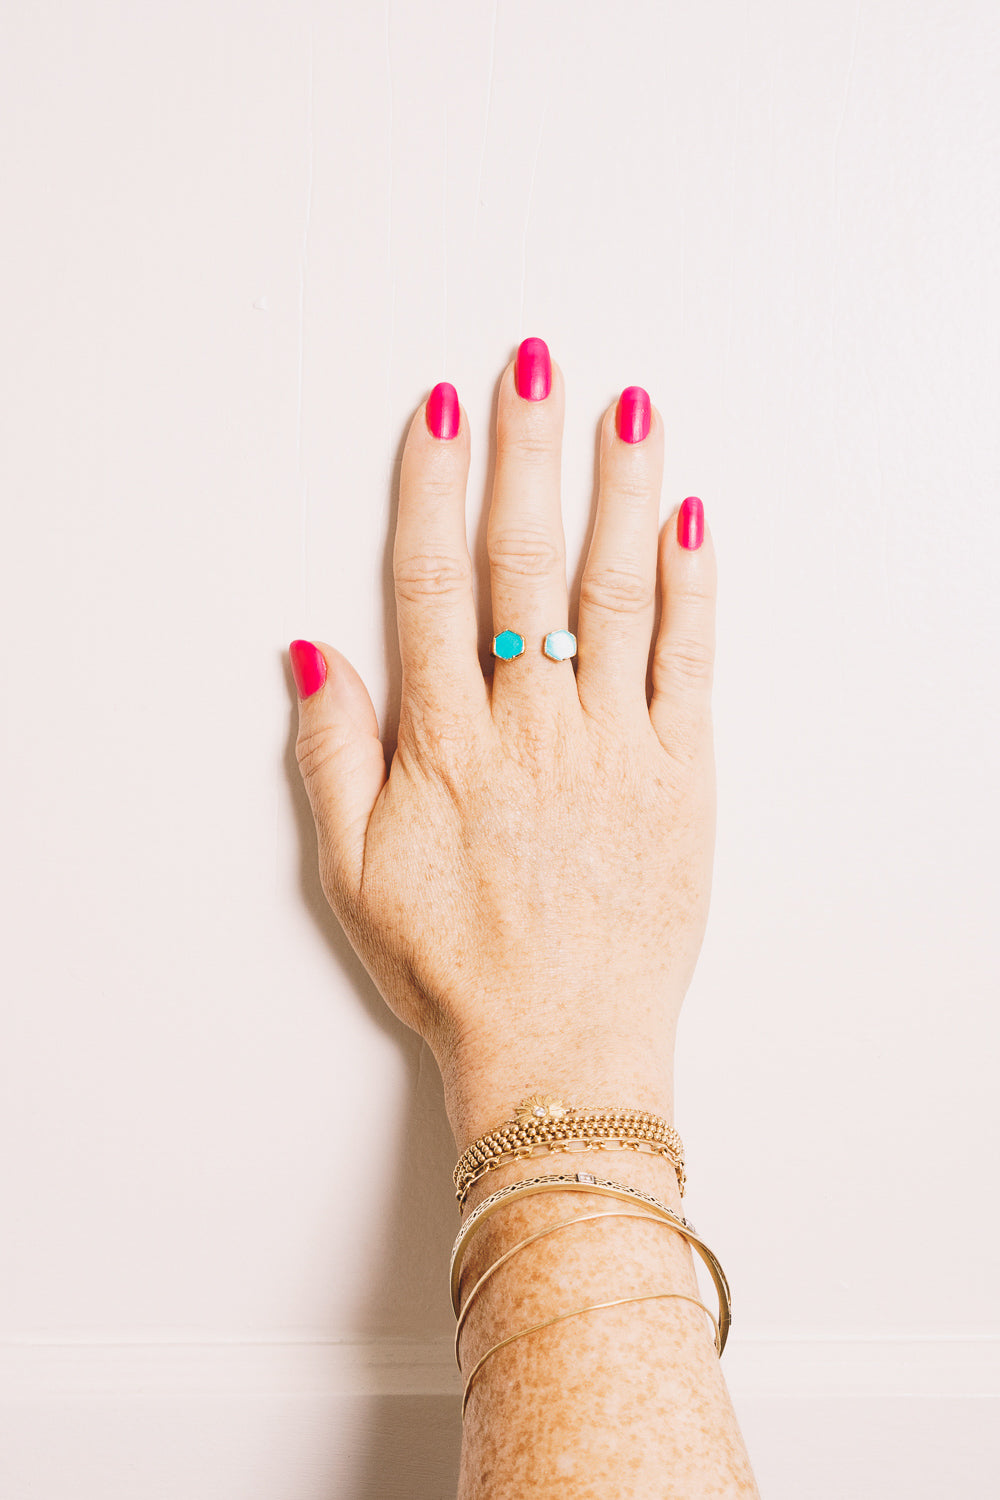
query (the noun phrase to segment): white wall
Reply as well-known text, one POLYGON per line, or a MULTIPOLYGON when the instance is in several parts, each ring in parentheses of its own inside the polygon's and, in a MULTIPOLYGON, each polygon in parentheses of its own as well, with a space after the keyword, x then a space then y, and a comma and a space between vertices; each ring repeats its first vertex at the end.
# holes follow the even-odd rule
POLYGON ((720 559, 718 868, 708 937, 681 1022, 676 1116, 689 1153, 689 1210, 724 1262, 735 1294, 727 1374, 767 1500, 995 1495, 1000 1374, 996 1253, 998 474, 998 11, 987 0, 822 0, 309 4, 302 0, 8 0, 0 24, 3 285, 4 999, 0 1101, 0 1492, 5 1500, 438 1500, 454 1491, 458 1428, 445 1266, 457 1219, 450 1183, 453 1152, 433 1060, 389 1015, 324 903, 294 754, 295 700, 284 649, 299 634, 335 642, 362 672, 391 731, 399 685, 390 563, 397 466, 409 416, 439 378, 455 382, 473 425, 469 542, 482 563, 495 382, 521 336, 543 335, 567 376, 564 506, 573 584, 591 519, 597 420, 625 383, 648 387, 669 428, 663 516, 688 492, 702 495, 720 559))

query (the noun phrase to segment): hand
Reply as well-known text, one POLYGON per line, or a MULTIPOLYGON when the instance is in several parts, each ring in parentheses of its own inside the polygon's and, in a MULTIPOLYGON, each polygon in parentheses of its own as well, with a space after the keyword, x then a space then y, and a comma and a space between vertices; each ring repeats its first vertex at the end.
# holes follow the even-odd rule
POLYGON ((493 660, 492 680, 481 668, 464 511, 471 433, 451 387, 438 387, 411 422, 402 463, 393 563, 403 678, 398 740, 388 773, 371 697, 347 659, 326 644, 294 643, 292 654, 301 700, 297 755, 317 825, 322 890, 392 1010, 428 1042, 442 1071, 449 1115, 459 1149, 500 1122, 527 1093, 556 1093, 577 1104, 626 1104, 672 1117, 672 1061, 677 1018, 703 939, 710 892, 716 804, 710 697, 714 641, 715 558, 709 534, 699 543, 701 502, 674 511, 657 539, 664 442, 663 422, 642 391, 631 387, 602 419, 598 513, 580 592, 577 660, 552 661, 542 653, 546 633, 570 626, 560 496, 564 379, 540 340, 526 340, 500 381, 496 470, 488 530, 494 628, 523 635, 525 652, 514 660, 493 660), (653 640, 658 581, 663 615, 653 640))

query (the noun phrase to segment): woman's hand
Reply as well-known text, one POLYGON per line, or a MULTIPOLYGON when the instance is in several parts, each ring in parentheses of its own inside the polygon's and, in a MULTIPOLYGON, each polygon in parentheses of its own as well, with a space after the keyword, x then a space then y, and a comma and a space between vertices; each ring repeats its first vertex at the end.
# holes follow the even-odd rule
POLYGON ((715 560, 698 501, 686 501, 657 535, 665 431, 645 392, 630 387, 602 419, 598 515, 580 592, 576 662, 543 655, 546 633, 570 627, 560 495, 564 384, 542 341, 531 338, 503 374, 499 397, 497 463, 488 530, 494 630, 520 633, 525 651, 513 660, 494 659, 492 680, 481 668, 464 511, 471 433, 451 387, 438 387, 412 420, 403 456, 393 564, 403 676, 397 749, 387 772, 373 704, 359 676, 338 651, 297 641, 291 652, 301 699, 297 755, 316 823, 323 891, 390 1008, 430 1044, 441 1070, 458 1149, 497 1124, 527 1093, 554 1093, 578 1105, 625 1104, 671 1117, 675 1024, 702 943, 710 894, 715 798, 710 695, 714 640, 715 560), (653 641, 658 579, 663 614, 653 641), (652 698, 646 695, 652 643, 652 698))

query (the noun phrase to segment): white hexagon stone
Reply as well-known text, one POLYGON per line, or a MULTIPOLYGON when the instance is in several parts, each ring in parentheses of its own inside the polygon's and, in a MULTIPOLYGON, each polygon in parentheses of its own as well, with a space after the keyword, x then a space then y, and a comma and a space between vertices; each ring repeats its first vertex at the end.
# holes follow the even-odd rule
POLYGON ((544 653, 551 659, 558 661, 569 659, 576 654, 577 642, 574 634, 567 630, 558 630, 548 634, 545 638, 544 647, 544 653))

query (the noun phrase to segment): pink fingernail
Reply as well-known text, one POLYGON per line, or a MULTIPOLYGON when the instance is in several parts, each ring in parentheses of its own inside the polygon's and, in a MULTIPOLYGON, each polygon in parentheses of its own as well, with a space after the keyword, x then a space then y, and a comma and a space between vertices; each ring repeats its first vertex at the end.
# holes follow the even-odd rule
POLYGON ((704 506, 698 497, 690 496, 683 501, 678 514, 677 535, 680 545, 689 550, 696 550, 701 547, 704 537, 704 506))
POLYGON ((426 408, 426 418, 429 429, 435 438, 446 440, 454 439, 460 429, 461 413, 457 392, 454 386, 446 382, 441 382, 434 387, 427 401, 426 408))
POLYGON ((515 368, 515 388, 519 396, 532 402, 547 399, 551 390, 551 359, 548 347, 542 339, 531 337, 522 341, 517 352, 515 368))
POLYGON ((619 399, 616 414, 616 422, 617 434, 621 440, 633 444, 643 441, 648 435, 651 423, 651 405, 648 393, 642 387, 632 386, 624 389, 619 399))
POLYGON ((323 686, 327 675, 327 667, 324 657, 312 642, 302 639, 292 641, 289 647, 290 660, 299 698, 305 699, 311 696, 323 686))

